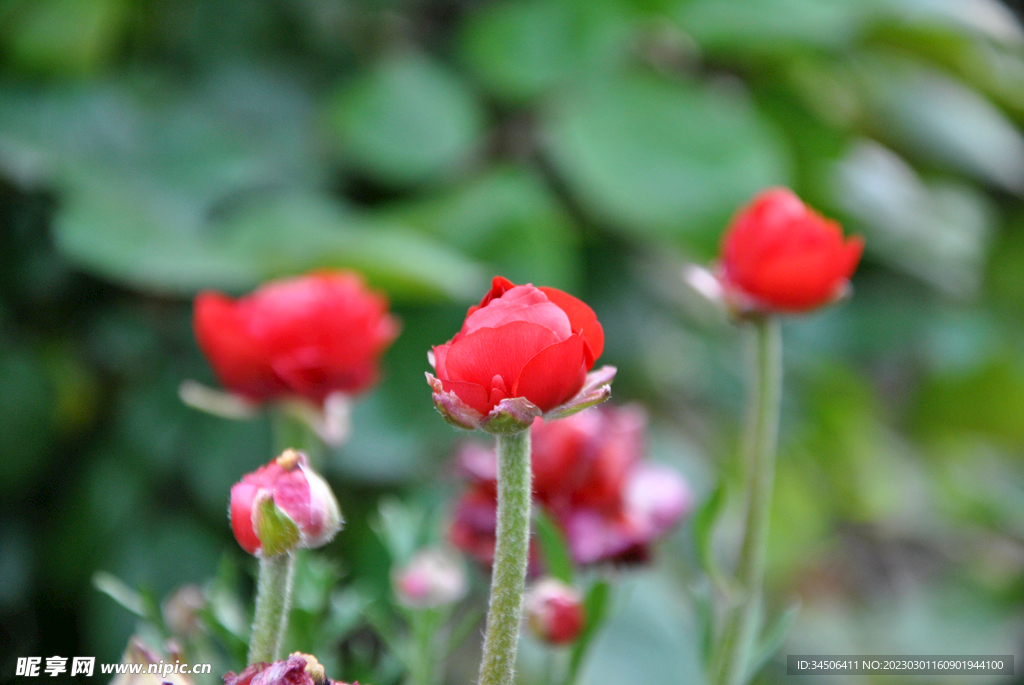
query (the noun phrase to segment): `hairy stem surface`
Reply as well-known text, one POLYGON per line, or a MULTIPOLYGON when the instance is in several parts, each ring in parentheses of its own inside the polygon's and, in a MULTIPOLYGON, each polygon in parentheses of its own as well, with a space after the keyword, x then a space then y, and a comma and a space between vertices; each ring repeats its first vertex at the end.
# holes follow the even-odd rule
POLYGON ((528 559, 530 524, 531 486, 530 433, 528 429, 514 434, 497 437, 498 465, 498 500, 496 542, 488 616, 479 681, 480 685, 512 685, 528 559))
POLYGON ((259 559, 260 563, 254 619, 248 656, 248 663, 266 662, 271 663, 276 661, 287 627, 290 606, 294 572, 295 558, 291 552, 259 559))

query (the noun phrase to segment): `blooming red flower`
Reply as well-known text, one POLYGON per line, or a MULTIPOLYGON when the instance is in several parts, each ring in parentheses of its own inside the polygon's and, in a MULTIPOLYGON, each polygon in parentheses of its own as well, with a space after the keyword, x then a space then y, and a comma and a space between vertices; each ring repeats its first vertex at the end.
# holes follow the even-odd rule
POLYGON ((286 450, 282 455, 256 471, 246 475, 231 488, 229 513, 232 529, 239 544, 252 555, 265 551, 276 554, 299 547, 310 548, 318 547, 330 541, 343 524, 338 504, 327 482, 309 467, 305 455, 293 450, 286 450), (269 516, 266 508, 273 506, 269 516))
POLYGON ((327 678, 323 666, 311 655, 295 652, 286 659, 269 664, 264 662, 249 665, 239 674, 230 672, 223 676, 224 685, 345 685, 345 683, 327 678))
POLYGON ((487 416, 504 400, 521 397, 525 402, 514 407, 517 426, 528 427, 534 416, 556 409, 582 393, 588 395, 586 406, 607 398, 607 385, 615 371, 609 367, 603 368, 601 378, 588 384, 588 373, 603 350, 604 340, 603 330, 591 308, 579 300, 557 289, 514 284, 502 277, 494 277, 491 289, 479 304, 470 308, 462 328, 448 343, 434 347, 429 357, 438 377, 427 376, 434 389, 435 403, 447 419, 463 427, 477 427, 480 418, 487 416))
MULTIPOLYGON (((545 422, 537 418, 532 428, 532 462, 534 499, 564 531, 573 559, 581 565, 604 560, 632 561, 646 559, 650 542, 670 530, 692 507, 692 495, 680 475, 669 467, 642 461, 645 413, 635 406, 595 408, 558 421, 545 422)), ((472 443, 460 450, 459 465, 472 484, 457 505, 450 533, 453 544, 488 565, 493 561, 496 521, 496 457, 491 449, 472 443)))
POLYGON ((397 322, 387 313, 388 305, 385 296, 366 289, 358 274, 341 271, 323 271, 300 277, 273 281, 262 286, 249 295, 235 300, 215 292, 204 292, 197 296, 194 306, 194 329, 199 344, 223 385, 233 392, 258 402, 299 395, 320 405, 328 395, 337 392, 355 394, 375 383, 378 358, 396 337, 399 329, 397 322))
POLYGON ((863 239, 855 236, 845 241, 840 226, 811 210, 791 191, 785 188, 775 188, 764 191, 736 216, 723 239, 719 276, 727 296, 738 308, 796 313, 810 310, 830 302, 842 293, 859 262, 863 249, 863 239))
POLYGON ((582 597, 578 591, 554 578, 545 578, 536 583, 531 589, 525 601, 525 608, 528 624, 537 636, 550 644, 561 645, 569 644, 576 640, 583 628, 585 620, 582 597))

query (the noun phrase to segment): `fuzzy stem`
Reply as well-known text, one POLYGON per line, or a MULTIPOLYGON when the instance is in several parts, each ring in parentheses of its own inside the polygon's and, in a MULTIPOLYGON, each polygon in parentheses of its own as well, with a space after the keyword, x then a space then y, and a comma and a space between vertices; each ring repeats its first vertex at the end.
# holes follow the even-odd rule
POLYGON ((248 656, 248 664, 266 662, 271 663, 277 660, 288 622, 294 574, 295 558, 291 552, 278 555, 261 558, 260 563, 254 619, 248 656))
POLYGON ((737 593, 727 610, 725 622, 716 654, 713 682, 719 685, 742 685, 748 676, 750 653, 757 636, 761 605, 763 580, 765 567, 782 388, 782 338, 778 319, 765 315, 753 321, 756 346, 756 364, 751 388, 745 451, 747 471, 747 511, 742 545, 736 573, 737 593))
POLYGON ((496 542, 488 616, 479 680, 480 685, 512 685, 529 550, 531 488, 530 433, 528 429, 514 434, 497 436, 498 465, 498 497, 496 542))

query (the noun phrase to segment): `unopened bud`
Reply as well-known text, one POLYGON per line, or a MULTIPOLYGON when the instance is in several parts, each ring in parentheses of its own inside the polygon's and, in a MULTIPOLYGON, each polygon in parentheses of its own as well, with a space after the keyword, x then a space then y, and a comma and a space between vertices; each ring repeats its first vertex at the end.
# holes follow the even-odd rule
POLYGON ((397 570, 393 575, 394 588, 398 600, 402 605, 417 609, 433 608, 454 603, 463 597, 467 589, 467 582, 465 572, 460 562, 452 555, 437 549, 425 549, 417 553, 408 564, 397 570))
POLYGON ((537 582, 530 591, 526 601, 526 613, 529 626, 540 639, 551 644, 562 645, 572 643, 579 635, 584 625, 584 612, 581 596, 575 589, 553 578, 546 578, 537 582))
POLYGON ((236 539, 246 552, 263 556, 274 556, 299 548, 314 548, 328 543, 341 527, 343 522, 338 504, 329 486, 323 478, 309 467, 305 454, 288 449, 280 456, 255 472, 245 476, 231 489, 230 520, 236 539))

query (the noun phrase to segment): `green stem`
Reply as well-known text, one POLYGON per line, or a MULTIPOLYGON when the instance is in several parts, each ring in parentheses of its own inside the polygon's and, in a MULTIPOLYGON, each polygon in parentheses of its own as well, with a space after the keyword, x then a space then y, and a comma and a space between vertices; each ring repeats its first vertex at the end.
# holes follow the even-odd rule
POLYGON ((498 465, 498 501, 495 557, 493 567, 490 600, 479 680, 479 685, 512 685, 529 550, 531 490, 530 431, 526 430, 510 435, 497 436, 498 465))
POLYGON ((782 387, 782 341, 779 321, 770 315, 753 320, 756 345, 756 364, 754 381, 751 387, 747 429, 746 453, 748 506, 741 550, 736 573, 737 588, 728 608, 714 663, 713 682, 719 685, 742 685, 747 677, 751 651, 758 631, 766 557, 782 387))
POLYGON ((295 558, 292 553, 286 553, 261 559, 257 589, 255 612, 249 648, 248 663, 266 662, 271 663, 277 660, 279 651, 287 628, 294 574, 295 558))
POLYGON ((412 620, 412 628, 413 652, 409 678, 411 685, 433 685, 437 682, 436 641, 438 622, 437 609, 415 610, 412 620))

